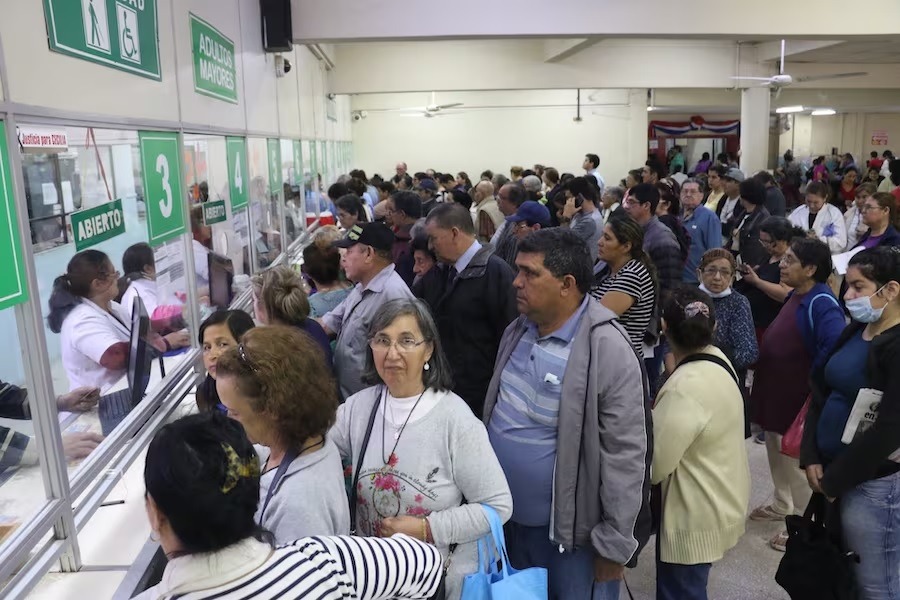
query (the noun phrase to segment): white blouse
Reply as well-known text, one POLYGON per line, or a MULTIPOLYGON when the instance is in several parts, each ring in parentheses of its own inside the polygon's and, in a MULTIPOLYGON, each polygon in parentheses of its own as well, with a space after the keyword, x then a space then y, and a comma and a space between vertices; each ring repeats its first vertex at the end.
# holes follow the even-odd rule
POLYGON ((96 386, 104 390, 114 384, 125 375, 126 369, 112 370, 102 366, 99 361, 109 347, 120 342, 130 342, 130 316, 122 306, 115 302, 110 302, 111 315, 89 300, 83 300, 65 317, 61 331, 61 358, 69 380, 70 390, 84 386, 96 386))

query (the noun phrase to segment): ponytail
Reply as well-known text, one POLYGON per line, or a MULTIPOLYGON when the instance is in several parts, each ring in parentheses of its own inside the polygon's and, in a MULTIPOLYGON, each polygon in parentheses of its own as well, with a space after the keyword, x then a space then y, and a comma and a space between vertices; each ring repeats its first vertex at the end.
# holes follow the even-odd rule
POLYGON ((47 318, 49 327, 52 332, 58 334, 61 330, 63 322, 70 312, 80 303, 80 299, 72 293, 68 275, 61 275, 54 280, 52 292, 48 303, 50 311, 47 318))

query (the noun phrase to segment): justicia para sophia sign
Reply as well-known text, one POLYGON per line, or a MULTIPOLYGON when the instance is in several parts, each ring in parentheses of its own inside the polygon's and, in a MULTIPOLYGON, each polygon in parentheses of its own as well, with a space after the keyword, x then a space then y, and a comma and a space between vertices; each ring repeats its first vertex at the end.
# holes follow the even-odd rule
POLYGON ((210 24, 191 13, 190 16, 195 91, 201 94, 236 104, 238 100, 237 92, 235 50, 233 42, 210 24))

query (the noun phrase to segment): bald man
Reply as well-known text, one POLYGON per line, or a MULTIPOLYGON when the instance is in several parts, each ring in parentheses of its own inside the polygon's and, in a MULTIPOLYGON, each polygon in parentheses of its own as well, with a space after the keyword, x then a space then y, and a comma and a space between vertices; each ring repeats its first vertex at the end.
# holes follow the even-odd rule
POLYGON ((489 243, 496 230, 504 221, 504 216, 501 212, 494 196, 494 185, 489 181, 480 181, 473 190, 473 194, 476 232, 478 241, 482 243, 489 243))
POLYGON ((407 172, 407 164, 404 162, 398 162, 395 167, 396 175, 391 179, 395 185, 400 181, 405 179, 407 172))

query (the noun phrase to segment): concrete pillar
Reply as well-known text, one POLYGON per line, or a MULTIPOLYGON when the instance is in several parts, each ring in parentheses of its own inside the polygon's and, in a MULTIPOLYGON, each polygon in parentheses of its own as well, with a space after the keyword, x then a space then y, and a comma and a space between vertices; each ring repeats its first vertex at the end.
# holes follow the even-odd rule
POLYGON ((770 90, 765 86, 742 89, 740 150, 741 152, 740 165, 747 177, 768 167, 770 101, 770 90))
POLYGON ((634 165, 628 168, 634 168, 645 163, 647 159, 648 143, 648 134, 647 89, 630 89, 628 94, 629 102, 628 137, 627 153, 628 165, 634 165))

